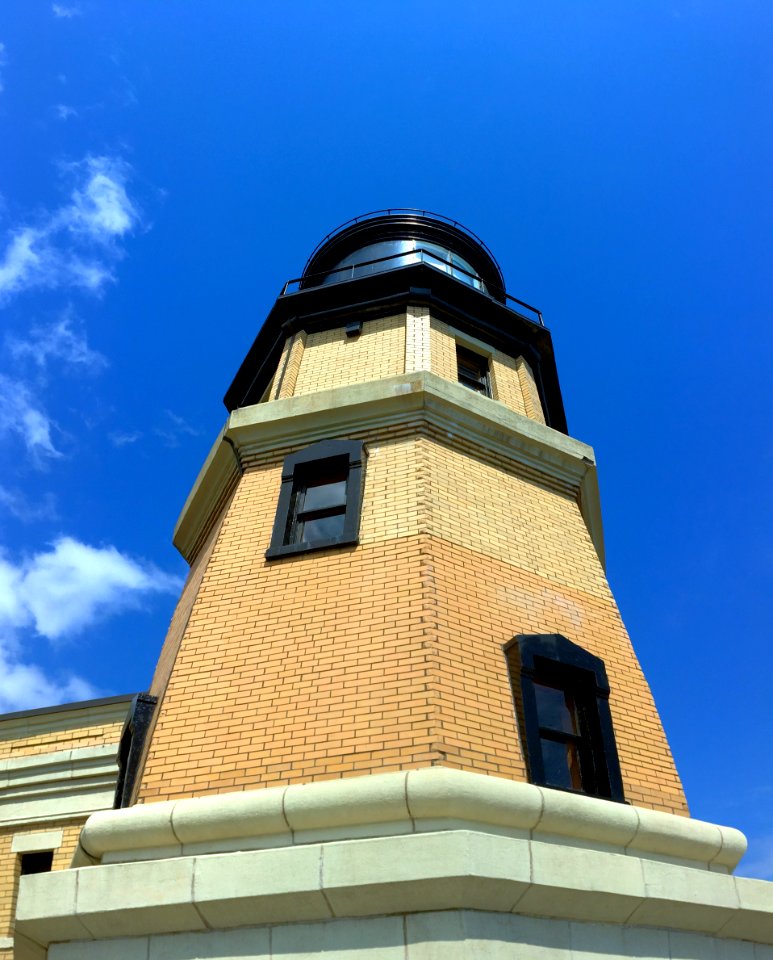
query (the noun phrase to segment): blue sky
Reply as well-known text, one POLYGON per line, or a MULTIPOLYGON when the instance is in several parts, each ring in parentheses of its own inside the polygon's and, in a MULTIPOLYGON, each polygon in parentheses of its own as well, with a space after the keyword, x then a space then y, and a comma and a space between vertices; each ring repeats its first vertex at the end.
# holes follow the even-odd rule
POLYGON ((610 581, 657 701, 695 817, 740 826, 752 839, 745 872, 773 877, 773 790, 771 698, 771 305, 773 9, 768 2, 563 2, 285 3, 4 0, 0 25, 0 710, 146 689, 186 567, 170 544, 173 522, 225 415, 222 396, 284 280, 297 276, 316 241, 341 221, 379 207, 404 205, 439 211, 470 225, 497 254, 512 294, 539 306, 552 329, 571 434, 594 445, 599 462, 610 581))

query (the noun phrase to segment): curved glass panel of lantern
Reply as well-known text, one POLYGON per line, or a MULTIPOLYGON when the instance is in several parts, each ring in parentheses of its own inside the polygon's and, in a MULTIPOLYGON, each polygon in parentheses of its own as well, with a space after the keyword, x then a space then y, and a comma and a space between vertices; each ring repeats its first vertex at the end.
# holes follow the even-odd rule
POLYGON ((474 288, 486 292, 485 284, 466 260, 452 251, 438 244, 416 238, 404 238, 373 243, 360 248, 341 260, 323 280, 323 285, 384 272, 417 263, 423 262, 452 276, 456 279, 474 288))

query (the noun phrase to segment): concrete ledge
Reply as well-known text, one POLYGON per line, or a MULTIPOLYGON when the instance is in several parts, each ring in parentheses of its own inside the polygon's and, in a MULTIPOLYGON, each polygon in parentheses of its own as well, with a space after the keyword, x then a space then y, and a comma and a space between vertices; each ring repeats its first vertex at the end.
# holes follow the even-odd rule
POLYGON ((160 803, 99 812, 89 818, 80 837, 83 850, 91 858, 108 862, 188 855, 211 852, 430 831, 470 825, 497 833, 530 832, 533 838, 562 838, 580 846, 599 845, 617 853, 663 860, 726 872, 736 866, 746 849, 746 840, 739 831, 669 814, 449 768, 431 768, 160 803))
POLYGON ((44 948, 53 942, 151 936, 160 934, 361 917, 455 910, 484 910, 507 916, 552 918, 563 923, 580 919, 615 926, 646 925, 721 938, 739 937, 773 945, 773 886, 709 871, 561 843, 457 829, 439 832, 322 843, 283 848, 88 867, 22 878, 16 929, 20 936, 44 948))

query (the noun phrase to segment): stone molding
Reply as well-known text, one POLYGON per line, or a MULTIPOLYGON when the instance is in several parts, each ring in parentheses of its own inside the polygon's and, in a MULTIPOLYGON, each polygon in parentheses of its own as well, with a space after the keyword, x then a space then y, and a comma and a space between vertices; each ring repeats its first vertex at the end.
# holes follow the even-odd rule
POLYGON ((595 458, 591 447, 461 386, 424 370, 361 384, 351 385, 237 409, 232 413, 203 466, 177 522, 173 542, 189 563, 215 505, 220 503, 227 484, 231 482, 236 469, 234 451, 240 462, 247 457, 328 438, 354 436, 375 428, 389 427, 421 419, 443 431, 450 444, 457 440, 485 445, 486 449, 567 486, 576 492, 584 520, 603 566, 605 557, 595 458))
POLYGON ((113 743, 23 756, 14 756, 0 760, 0 824, 4 825, 28 823, 77 816, 84 816, 112 806, 118 772, 117 755, 117 744, 113 743))
POLYGON ((105 810, 92 815, 82 830, 78 863, 113 862, 178 857, 261 847, 275 847, 462 828, 473 828, 542 840, 598 847, 622 855, 665 861, 726 874, 735 867, 747 848, 744 835, 734 829, 657 811, 450 768, 434 767, 141 805, 122 810, 105 810))

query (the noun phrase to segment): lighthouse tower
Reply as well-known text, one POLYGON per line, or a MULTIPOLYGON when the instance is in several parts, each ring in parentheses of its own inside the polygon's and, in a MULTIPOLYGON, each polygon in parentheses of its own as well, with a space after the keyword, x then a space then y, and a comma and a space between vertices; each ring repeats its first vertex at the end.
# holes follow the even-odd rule
POLYGON ((315 248, 300 278, 286 283, 225 396, 229 414, 179 517, 173 540, 192 568, 149 687, 122 739, 118 809, 88 819, 72 870, 23 878, 17 924, 18 950, 59 960, 80 958, 323 957, 353 960, 451 958, 773 958, 773 899, 767 884, 730 875, 746 845, 738 831, 692 820, 653 699, 605 578, 603 537, 593 450, 568 434, 550 334, 537 310, 507 293, 501 270, 487 245, 460 224, 424 211, 390 210, 355 219, 329 235, 315 248))

